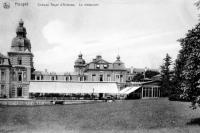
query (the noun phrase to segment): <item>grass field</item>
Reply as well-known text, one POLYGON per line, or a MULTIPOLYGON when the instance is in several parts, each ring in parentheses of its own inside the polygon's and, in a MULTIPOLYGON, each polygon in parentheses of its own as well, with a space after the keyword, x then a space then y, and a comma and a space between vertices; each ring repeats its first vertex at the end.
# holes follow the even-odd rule
POLYGON ((0 132, 56 132, 58 133, 67 131, 70 132, 118 132, 153 133, 166 133, 170 132, 179 133, 191 132, 192 133, 200 133, 200 109, 195 110, 189 109, 190 103, 169 101, 161 98, 161 99, 138 100, 122 101, 118 101, 111 103, 82 104, 76 105, 64 105, 46 106, 24 107, 0 107, 0 132))

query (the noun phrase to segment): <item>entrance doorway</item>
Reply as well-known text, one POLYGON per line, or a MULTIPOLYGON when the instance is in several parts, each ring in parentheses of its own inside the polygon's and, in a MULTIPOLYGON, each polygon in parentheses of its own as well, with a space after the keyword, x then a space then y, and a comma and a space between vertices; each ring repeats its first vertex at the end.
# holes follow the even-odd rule
POLYGON ((103 75, 100 75, 99 79, 102 83, 103 79, 103 75))
POLYGON ((17 90, 17 97, 22 97, 22 87, 18 87, 17 90))

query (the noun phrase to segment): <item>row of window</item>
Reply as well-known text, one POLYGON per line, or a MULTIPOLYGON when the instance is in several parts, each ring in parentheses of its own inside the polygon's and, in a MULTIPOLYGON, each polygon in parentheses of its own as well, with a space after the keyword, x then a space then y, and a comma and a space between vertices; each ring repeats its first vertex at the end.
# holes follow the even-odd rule
POLYGON ((22 71, 18 72, 13 72, 12 75, 12 81, 17 81, 22 82, 23 81, 27 81, 27 73, 25 71, 22 71))
POLYGON ((148 87, 150 88, 143 88, 143 97, 159 97, 160 95, 160 91, 158 87, 153 87, 155 88, 148 87))
MULTIPOLYGON (((104 69, 107 69, 108 67, 107 63, 106 65, 105 63, 103 66, 104 69)), ((98 69, 100 69, 100 64, 97 64, 96 67, 98 69)))
MULTIPOLYGON (((108 74, 106 79, 104 79, 104 75, 99 75, 99 77, 96 76, 96 74, 92 74, 92 81, 112 81, 111 76, 112 75, 108 74), (97 80, 97 78, 98 78, 98 79, 97 80)), ((123 75, 115 75, 115 80, 113 81, 119 82, 123 82, 123 75)))
MULTIPOLYGON (((44 78, 44 76, 42 75, 38 75, 40 76, 36 76, 31 79, 34 80, 50 80, 55 81, 53 80, 58 80, 58 76, 57 75, 55 76, 51 76, 47 78, 49 79, 44 78)), ((66 76, 65 79, 67 81, 71 81, 72 79, 72 77, 70 76, 66 76)))
MULTIPOLYGON (((12 75, 11 79, 12 77, 12 81, 27 81, 27 73, 25 72, 13 72, 12 75)), ((1 81, 6 81, 6 75, 5 71, 1 71, 1 77, 0 75, 1 79, 0 77, 1 81)))
MULTIPOLYGON (((112 81, 111 75, 109 73, 106 77, 106 80, 104 76, 105 75, 100 75, 96 76, 96 74, 92 74, 91 82, 92 81, 112 81)), ((31 79, 33 80, 50 80, 55 81, 53 80, 58 80, 58 76, 51 76, 47 78, 49 79, 43 77, 45 76, 42 75, 38 75, 40 76, 35 76, 35 77, 31 79)), ((115 80, 112 80, 118 82, 123 82, 123 75, 115 75, 115 80)), ((80 76, 79 78, 78 76, 78 81, 86 81, 87 79, 87 77, 85 76, 80 76)), ((65 79, 66 81, 70 81, 72 80, 72 76, 66 76, 65 79)))

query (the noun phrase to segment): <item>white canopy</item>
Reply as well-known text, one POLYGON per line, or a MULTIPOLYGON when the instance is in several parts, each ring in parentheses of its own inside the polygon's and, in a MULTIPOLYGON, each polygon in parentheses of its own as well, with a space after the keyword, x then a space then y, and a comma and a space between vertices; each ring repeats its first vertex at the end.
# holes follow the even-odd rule
POLYGON ((115 94, 119 93, 119 91, 116 83, 104 82, 69 82, 51 81, 32 81, 30 82, 29 93, 106 93, 115 94))
POLYGON ((135 91, 139 88, 141 87, 139 86, 134 86, 130 87, 127 87, 123 89, 118 93, 122 94, 129 94, 135 91))

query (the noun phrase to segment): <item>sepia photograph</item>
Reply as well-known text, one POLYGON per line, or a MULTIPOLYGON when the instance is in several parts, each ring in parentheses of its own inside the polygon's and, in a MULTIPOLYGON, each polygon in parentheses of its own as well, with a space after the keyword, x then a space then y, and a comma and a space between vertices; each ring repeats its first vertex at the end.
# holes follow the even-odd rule
POLYGON ((0 133, 88 133, 119 133, 200 133, 200 0, 78 0, 0 0, 0 133))

